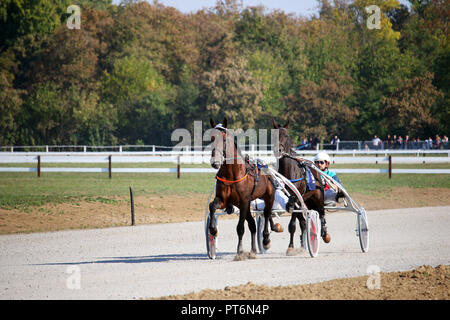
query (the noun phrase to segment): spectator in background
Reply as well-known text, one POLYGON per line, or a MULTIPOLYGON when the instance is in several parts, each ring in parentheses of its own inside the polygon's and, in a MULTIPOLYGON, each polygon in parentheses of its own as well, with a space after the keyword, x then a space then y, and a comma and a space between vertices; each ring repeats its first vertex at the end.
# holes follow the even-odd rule
POLYGON ((378 135, 374 135, 374 138, 372 140, 373 149, 375 149, 376 150, 380 148, 381 144, 380 145, 381 141, 377 136, 378 135))
POLYGON ((436 135, 434 148, 436 149, 440 149, 441 143, 441 139, 439 135, 436 135))
POLYGON ((404 147, 404 149, 409 149, 409 143, 410 143, 409 139, 409 135, 406 135, 403 143, 404 147))
POLYGON ((340 141, 340 140, 336 134, 331 141, 332 146, 333 144, 333 149, 336 150, 338 150, 338 145, 340 141))
POLYGON ((397 139, 397 141, 398 149, 402 149, 403 143, 403 138, 399 135, 397 139))
POLYGON ((301 140, 301 144, 306 145, 307 144, 307 140, 308 139, 304 138, 302 139, 301 140))
POLYGON ((396 135, 393 135, 393 145, 392 143, 393 149, 397 149, 398 148, 398 144, 397 137, 396 135))
POLYGON ((423 149, 424 147, 424 142, 420 140, 420 137, 418 137, 417 140, 417 149, 423 149))
POLYGON ((430 136, 426 141, 425 139, 426 143, 427 149, 432 149, 433 145, 433 141, 430 136))
POLYGON ((448 138, 445 134, 442 139, 442 144, 444 149, 448 149, 448 138))
POLYGON ((420 138, 413 138, 411 146, 412 149, 419 149, 420 147, 420 138))
POLYGON ((385 141, 385 149, 391 149, 392 147, 392 140, 390 134, 388 134, 385 141))

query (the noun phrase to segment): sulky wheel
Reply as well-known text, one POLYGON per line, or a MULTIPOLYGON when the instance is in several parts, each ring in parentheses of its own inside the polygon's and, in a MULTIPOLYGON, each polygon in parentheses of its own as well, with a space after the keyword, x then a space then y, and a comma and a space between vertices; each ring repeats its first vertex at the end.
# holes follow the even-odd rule
POLYGON ((369 248, 369 235, 368 220, 366 211, 362 207, 357 213, 357 229, 359 238, 360 246, 363 253, 368 252, 369 248))
POLYGON ((209 231, 210 218, 208 215, 205 226, 206 246, 208 257, 213 260, 216 258, 217 246, 217 237, 212 236, 209 231))
POLYGON ((311 257, 315 257, 318 255, 320 242, 321 226, 318 212, 313 210, 309 210, 306 218, 307 222, 306 235, 306 243, 309 253, 311 257))

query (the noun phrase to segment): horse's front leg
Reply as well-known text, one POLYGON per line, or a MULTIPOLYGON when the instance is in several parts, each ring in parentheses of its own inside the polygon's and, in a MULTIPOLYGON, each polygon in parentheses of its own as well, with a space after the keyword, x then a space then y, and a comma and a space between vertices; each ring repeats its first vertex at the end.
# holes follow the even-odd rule
POLYGON ((256 244, 256 225, 255 220, 251 214, 250 209, 250 205, 248 205, 247 215, 246 218, 250 232, 251 232, 251 253, 255 254, 257 253, 256 244))
POLYGON ((249 209, 247 205, 246 206, 245 204, 240 206, 240 211, 238 223, 236 229, 238 236, 238 240, 237 253, 238 255, 243 253, 244 252, 243 248, 242 239, 245 231, 244 226, 245 221, 247 217, 247 210, 249 209))
POLYGON ((298 218, 301 231, 301 245, 304 249, 306 248, 305 245, 303 238, 304 234, 305 236, 306 225, 306 221, 305 217, 303 213, 302 213, 298 215, 298 218))
POLYGON ((223 202, 219 197, 215 197, 215 198, 209 205, 209 214, 210 220, 209 231, 212 236, 216 237, 218 232, 217 227, 216 215, 215 214, 216 210, 224 207, 224 203, 223 202))

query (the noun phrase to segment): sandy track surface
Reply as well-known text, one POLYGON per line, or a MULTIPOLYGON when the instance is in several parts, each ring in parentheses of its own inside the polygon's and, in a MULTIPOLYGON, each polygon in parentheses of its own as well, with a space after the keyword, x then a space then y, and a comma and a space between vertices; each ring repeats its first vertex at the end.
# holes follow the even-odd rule
MULTIPOLYGON (((0 236, 0 299, 129 299, 181 294, 208 288, 216 289, 249 283, 274 286, 311 283, 335 279, 368 275, 373 266, 382 272, 410 270, 425 264, 433 266, 450 263, 450 206, 421 208, 369 211, 370 251, 364 254, 360 251, 358 239, 355 234, 356 216, 352 213, 343 212, 328 214, 328 228, 333 240, 330 244, 321 243, 319 257, 312 259, 305 253, 289 257, 285 255, 288 242, 287 217, 281 219, 285 232, 271 235, 272 247, 267 255, 258 255, 256 260, 234 261, 237 240, 235 219, 219 220, 219 254, 217 260, 211 261, 206 256, 203 222, 193 222, 104 229, 0 236)), ((249 232, 246 227, 244 246, 247 251, 250 247, 249 232)))

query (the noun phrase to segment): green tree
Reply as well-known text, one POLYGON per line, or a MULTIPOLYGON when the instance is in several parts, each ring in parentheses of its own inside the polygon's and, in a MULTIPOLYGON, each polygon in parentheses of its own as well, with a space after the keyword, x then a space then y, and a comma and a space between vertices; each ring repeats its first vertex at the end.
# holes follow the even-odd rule
POLYGON ((423 77, 416 77, 410 80, 403 81, 399 87, 390 97, 384 98, 383 103, 385 118, 389 127, 389 132, 396 132, 403 135, 407 134, 411 136, 430 135, 434 135, 439 120, 433 116, 432 111, 437 97, 443 95, 432 85, 432 75, 428 73, 423 77))
POLYGON ((2 32, 2 36, 0 42, 0 48, 13 43, 17 38, 28 34, 39 33, 51 34, 56 28, 60 26, 66 15, 65 10, 69 4, 69 0, 3 0, 0 4, 0 20, 2 32))
POLYGON ((291 78, 290 78, 287 66, 283 63, 281 59, 277 59, 267 50, 258 50, 249 55, 248 62, 248 68, 255 78, 259 80, 263 86, 263 97, 260 104, 262 109, 262 112, 267 114, 271 117, 278 117, 284 110, 284 104, 283 97, 288 94, 291 86, 291 78))
POLYGON ((214 71, 205 73, 203 83, 204 89, 208 91, 207 110, 211 112, 213 118, 221 118, 225 117, 237 128, 247 129, 255 126, 255 121, 261 114, 262 110, 260 105, 263 98, 263 85, 248 69, 248 61, 244 57, 226 60, 224 69, 214 71))
POLYGON ((309 81, 299 88, 295 94, 291 95, 286 98, 287 108, 287 118, 293 120, 293 128, 298 134, 302 134, 306 136, 325 137, 337 134, 342 137, 349 137, 347 129, 349 125, 353 122, 358 114, 356 109, 350 107, 347 100, 353 93, 352 78, 348 75, 341 75, 342 67, 336 64, 330 63, 325 66, 323 72, 322 79, 319 86, 314 81, 309 81))
POLYGON ((23 92, 12 87, 11 81, 9 81, 7 76, 4 72, 0 72, 0 145, 14 145, 18 140, 17 132, 19 123, 18 124, 17 119, 21 111, 22 106, 22 102, 21 95, 23 92))
POLYGON ((151 62, 142 57, 131 56, 116 60, 112 73, 105 72, 102 82, 102 97, 105 102, 113 106, 117 113, 117 119, 118 129, 117 136, 120 143, 134 143, 138 138, 149 143, 153 137, 162 140, 162 136, 167 137, 168 125, 164 126, 160 121, 167 115, 168 111, 167 105, 171 96, 172 90, 170 86, 166 84, 164 78, 157 73, 151 62), (158 132, 157 128, 165 130, 165 134, 158 132))

